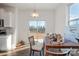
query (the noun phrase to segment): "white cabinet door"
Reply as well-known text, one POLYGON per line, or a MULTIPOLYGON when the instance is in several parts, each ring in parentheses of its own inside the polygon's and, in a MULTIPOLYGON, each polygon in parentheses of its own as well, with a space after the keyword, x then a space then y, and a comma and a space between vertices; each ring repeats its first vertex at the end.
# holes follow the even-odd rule
POLYGON ((3 35, 5 36, 0 36, 0 50, 3 51, 11 50, 11 35, 3 35))
POLYGON ((7 46, 6 47, 7 43, 6 40, 6 36, 0 36, 0 50, 6 50, 7 46))

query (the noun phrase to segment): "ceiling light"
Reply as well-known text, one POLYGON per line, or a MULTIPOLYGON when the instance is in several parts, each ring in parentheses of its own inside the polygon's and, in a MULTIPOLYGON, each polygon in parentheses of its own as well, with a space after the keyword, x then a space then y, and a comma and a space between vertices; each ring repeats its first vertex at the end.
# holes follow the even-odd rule
POLYGON ((32 14, 32 17, 35 18, 39 17, 39 15, 36 11, 35 9, 32 14))

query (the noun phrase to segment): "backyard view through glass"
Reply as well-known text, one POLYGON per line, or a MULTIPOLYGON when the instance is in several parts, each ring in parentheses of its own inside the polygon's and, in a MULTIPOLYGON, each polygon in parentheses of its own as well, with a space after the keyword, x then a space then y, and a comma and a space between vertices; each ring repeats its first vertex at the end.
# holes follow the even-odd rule
POLYGON ((30 34, 35 36, 35 38, 42 38, 44 36, 45 30, 45 21, 29 21, 29 26, 30 34))
MULTIPOLYGON (((69 21, 69 27, 71 35, 73 41, 77 41, 73 39, 78 38, 79 38, 79 4, 77 3, 70 5, 70 7, 69 12, 70 10, 69 16, 70 14, 69 21)), ((68 31, 67 33, 69 33, 68 31)))
POLYGON ((79 27, 76 25, 79 25, 79 4, 77 2, 76 4, 72 4, 70 7, 70 14, 69 25, 71 26, 74 25, 72 26, 76 26, 79 27))
POLYGON ((30 28, 29 27, 30 31, 31 32, 37 32, 44 33, 45 31, 45 21, 31 21, 29 22, 30 28))

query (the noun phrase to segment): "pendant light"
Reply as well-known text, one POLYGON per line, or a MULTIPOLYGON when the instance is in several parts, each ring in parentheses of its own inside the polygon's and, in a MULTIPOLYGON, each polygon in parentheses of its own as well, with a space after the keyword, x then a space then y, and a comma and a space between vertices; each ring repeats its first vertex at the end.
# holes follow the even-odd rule
POLYGON ((32 14, 32 17, 35 18, 39 17, 39 15, 36 10, 35 8, 32 14))
POLYGON ((37 6, 38 8, 37 4, 32 4, 34 5, 33 14, 32 12, 32 17, 35 18, 39 17, 39 15, 37 11, 37 6))

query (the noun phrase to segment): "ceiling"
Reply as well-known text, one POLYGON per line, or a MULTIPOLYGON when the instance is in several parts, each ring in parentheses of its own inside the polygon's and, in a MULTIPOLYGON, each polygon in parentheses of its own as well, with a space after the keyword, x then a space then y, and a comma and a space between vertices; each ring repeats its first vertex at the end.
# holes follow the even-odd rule
POLYGON ((51 10, 57 7, 60 3, 5 3, 5 5, 9 6, 14 7, 25 10, 25 9, 29 9, 32 10, 30 9, 34 10, 32 9, 45 10, 51 10))

